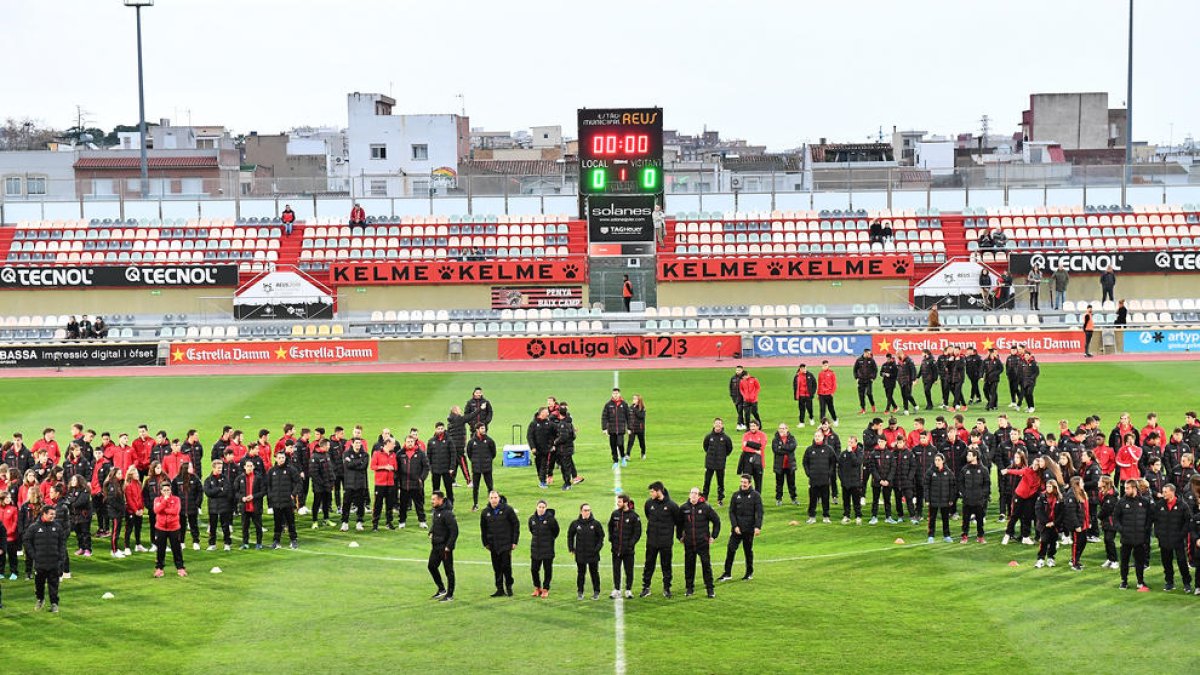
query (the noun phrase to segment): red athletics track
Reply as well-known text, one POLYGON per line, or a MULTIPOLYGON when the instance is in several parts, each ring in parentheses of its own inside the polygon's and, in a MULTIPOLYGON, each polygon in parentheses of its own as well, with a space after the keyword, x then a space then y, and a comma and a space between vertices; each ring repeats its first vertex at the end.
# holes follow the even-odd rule
MULTIPOLYGON (((164 367, 158 366, 77 368, 67 370, 47 368, 0 369, 0 378, 174 376, 330 374, 378 373, 481 372, 522 372, 552 368, 557 371, 630 370, 679 368, 731 368, 739 361, 733 358, 683 359, 655 359, 555 360, 418 362, 414 363, 268 365, 205 365, 164 367)), ((1046 355, 1037 357, 1040 363, 1193 361, 1200 358, 1197 354, 1129 354, 1099 355, 1090 360, 1080 355, 1046 355)), ((820 363, 822 357, 773 357, 769 358, 748 358, 741 361, 748 369, 763 367, 792 367, 804 361, 811 369, 820 363)), ((855 357, 835 357, 828 360, 835 366, 851 366, 855 357)))

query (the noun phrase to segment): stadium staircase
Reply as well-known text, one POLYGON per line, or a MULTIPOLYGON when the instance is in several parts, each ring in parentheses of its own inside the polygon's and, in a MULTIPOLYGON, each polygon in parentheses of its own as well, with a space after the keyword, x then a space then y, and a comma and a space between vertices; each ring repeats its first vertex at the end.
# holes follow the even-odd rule
MULTIPOLYGON (((959 213, 942 213, 940 217, 946 261, 951 261, 957 258, 966 259, 969 255, 967 248, 963 215, 959 213)), ((914 272, 912 278, 914 282, 924 279, 945 265, 939 261, 938 263, 919 263, 914 266, 914 272)))
POLYGON ((279 254, 277 269, 295 269, 298 263, 305 233, 310 226, 306 224, 297 223, 290 237, 285 231, 280 239, 279 254))
POLYGON ((6 261, 11 250, 12 244, 16 230, 14 227, 0 227, 0 252, 2 252, 4 260, 6 261))

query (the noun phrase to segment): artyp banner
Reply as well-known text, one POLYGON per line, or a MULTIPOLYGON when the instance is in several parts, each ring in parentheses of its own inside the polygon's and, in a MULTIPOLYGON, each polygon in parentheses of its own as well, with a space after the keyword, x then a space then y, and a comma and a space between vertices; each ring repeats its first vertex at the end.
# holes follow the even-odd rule
POLYGON ((1200 351, 1200 330, 1127 330, 1122 332, 1122 350, 1127 353, 1188 353, 1200 351))
POLYGON ((917 332, 903 331, 899 332, 885 331, 873 335, 874 351, 878 354, 903 351, 909 354, 919 353, 926 348, 937 354, 951 345, 963 348, 972 347, 982 353, 991 348, 1006 352, 1010 347, 1021 345, 1035 354, 1062 354, 1083 353, 1083 331, 1020 331, 1009 328, 979 331, 959 332, 943 332, 939 331, 917 332))
POLYGON ((763 335, 754 337, 754 356, 759 357, 822 357, 859 355, 863 350, 872 348, 872 340, 870 335, 862 334, 857 335, 841 334, 816 334, 812 335, 763 335))

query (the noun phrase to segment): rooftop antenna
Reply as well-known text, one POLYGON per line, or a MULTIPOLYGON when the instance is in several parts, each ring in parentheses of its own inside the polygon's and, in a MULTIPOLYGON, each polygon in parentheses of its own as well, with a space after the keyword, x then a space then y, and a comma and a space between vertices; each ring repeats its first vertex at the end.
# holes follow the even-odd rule
POLYGON ((465 110, 465 94, 460 93, 456 95, 460 102, 460 117, 466 117, 465 110))

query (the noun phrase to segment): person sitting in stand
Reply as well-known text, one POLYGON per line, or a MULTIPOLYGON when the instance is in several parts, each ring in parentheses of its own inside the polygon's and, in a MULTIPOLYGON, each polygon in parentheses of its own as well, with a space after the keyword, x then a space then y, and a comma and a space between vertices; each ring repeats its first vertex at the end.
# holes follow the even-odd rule
POLYGON ((997 229, 992 233, 993 248, 996 250, 1004 250, 1007 246, 1008 238, 1003 230, 997 229))
POLYGON ((359 203, 354 203, 350 213, 349 225, 365 225, 365 211, 359 203))
POLYGON ((91 339, 95 337, 93 331, 93 325, 91 321, 88 317, 88 315, 83 315, 79 323, 80 339, 91 339))
POLYGON ((97 339, 106 339, 108 336, 108 328, 102 316, 97 316, 92 328, 93 336, 97 339))
POLYGON ((80 325, 75 316, 70 316, 65 328, 65 337, 69 340, 76 340, 80 338, 80 325))
POLYGON ((984 229, 978 238, 978 246, 981 251, 987 251, 994 248, 994 240, 990 230, 984 229))
POLYGON ((285 227, 285 232, 287 236, 291 236, 295 220, 295 215, 289 204, 285 204, 285 207, 281 214, 281 220, 285 227))

